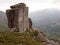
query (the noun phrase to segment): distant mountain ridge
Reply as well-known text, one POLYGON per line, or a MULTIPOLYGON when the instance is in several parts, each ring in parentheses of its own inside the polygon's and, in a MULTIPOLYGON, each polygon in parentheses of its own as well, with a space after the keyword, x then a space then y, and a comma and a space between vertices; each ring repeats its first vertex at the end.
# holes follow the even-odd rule
POLYGON ((6 31, 7 27, 7 19, 6 14, 2 11, 0 11, 0 31, 6 31))
POLYGON ((37 28, 42 30, 43 31, 48 33, 52 33, 55 32, 55 33, 59 32, 60 34, 60 10, 56 9, 47 9, 39 11, 38 11, 31 13, 30 13, 29 17, 32 19, 33 23, 33 27, 37 27, 37 28))

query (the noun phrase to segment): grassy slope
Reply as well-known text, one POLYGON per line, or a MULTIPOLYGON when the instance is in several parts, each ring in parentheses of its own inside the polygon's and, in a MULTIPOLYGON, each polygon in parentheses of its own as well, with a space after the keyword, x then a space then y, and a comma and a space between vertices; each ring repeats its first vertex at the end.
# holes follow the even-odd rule
POLYGON ((40 42, 39 40, 34 38, 35 32, 34 31, 30 32, 31 31, 27 31, 23 33, 17 32, 0 32, 0 45, 15 45, 19 44, 26 45, 40 45, 41 44, 41 40, 40 42))

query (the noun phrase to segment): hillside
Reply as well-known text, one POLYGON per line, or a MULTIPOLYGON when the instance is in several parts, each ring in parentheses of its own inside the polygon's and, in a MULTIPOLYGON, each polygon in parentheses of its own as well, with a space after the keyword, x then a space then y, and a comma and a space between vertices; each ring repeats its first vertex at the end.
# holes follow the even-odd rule
POLYGON ((56 42, 54 40, 50 40, 46 37, 46 35, 37 30, 26 30, 25 32, 21 33, 20 32, 0 32, 0 45, 60 45, 59 42, 60 42, 60 40, 59 39, 60 39, 60 38, 58 39, 59 40, 59 42, 56 40, 56 42), (53 42, 52 41, 53 41, 53 42), (57 42, 58 42, 58 43, 57 42))
MULTIPOLYGON (((56 42, 58 42, 59 41, 60 42, 60 35, 59 34, 60 34, 60 10, 57 10, 57 9, 46 9, 41 11, 33 12, 32 13, 31 12, 29 16, 32 19, 32 22, 33 22, 33 29, 35 28, 39 29, 44 32, 44 33, 40 32, 39 31, 36 33, 36 32, 32 32, 33 30, 31 30, 31 32, 27 30, 27 32, 24 32, 24 33, 19 33, 19 32, 2 32, 2 31, 7 31, 8 30, 8 26, 7 26, 7 17, 6 17, 6 14, 4 12, 0 11, 1 13, 0 13, 0 45, 19 45, 22 44, 22 45, 39 45, 44 43, 44 44, 48 44, 49 45, 49 44, 56 44, 56 42), (47 33, 47 35, 45 35, 44 33, 47 33), (45 43, 43 41, 45 41, 45 43), (53 41, 52 43, 51 41, 53 41), (40 33, 38 34, 38 33, 40 33), (49 34, 49 33, 51 33, 49 34), (44 40, 42 41, 42 40, 44 40), (48 41, 46 42, 46 41, 48 41), (55 41, 57 41, 55 42, 55 41), (47 43, 47 42, 49 42, 47 43), (7 35, 8 34, 8 35, 7 35), (47 38, 48 37, 48 38, 47 38), (49 43, 49 44, 48 44, 49 43)), ((59 44, 59 43, 58 43, 59 44)))
POLYGON ((29 17, 32 19, 33 23, 33 27, 36 28, 41 29, 43 31, 47 33, 58 33, 59 32, 60 34, 60 10, 56 9, 47 9, 43 10, 30 13, 29 17))
POLYGON ((0 45, 41 45, 43 43, 39 40, 34 38, 34 36, 36 33, 35 34, 33 30, 33 32, 27 31, 23 33, 17 32, 0 32, 0 45), (8 34, 8 35, 7 36, 7 34, 8 34))
POLYGON ((7 18, 5 13, 1 11, 0 12, 0 31, 5 31, 7 28, 8 30, 7 25, 7 18))

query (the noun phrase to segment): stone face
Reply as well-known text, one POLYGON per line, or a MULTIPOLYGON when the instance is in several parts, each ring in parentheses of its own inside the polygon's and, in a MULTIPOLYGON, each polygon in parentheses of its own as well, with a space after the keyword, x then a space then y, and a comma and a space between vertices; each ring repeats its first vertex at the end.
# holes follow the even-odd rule
POLYGON ((46 42, 47 41, 45 36, 42 35, 44 34, 39 33, 37 37, 38 39, 44 42, 46 42))
POLYGON ((29 25, 28 12, 28 7, 25 7, 27 6, 23 3, 21 3, 11 6, 10 7, 11 9, 6 10, 6 13, 8 21, 8 26, 11 30, 10 31, 14 29, 15 29, 20 32, 23 32, 27 29, 29 29, 29 25))
POLYGON ((37 37, 40 41, 45 42, 50 42, 48 38, 47 38, 43 32, 40 32, 37 37))
POLYGON ((32 21, 30 17, 29 20, 29 29, 32 29, 32 21))

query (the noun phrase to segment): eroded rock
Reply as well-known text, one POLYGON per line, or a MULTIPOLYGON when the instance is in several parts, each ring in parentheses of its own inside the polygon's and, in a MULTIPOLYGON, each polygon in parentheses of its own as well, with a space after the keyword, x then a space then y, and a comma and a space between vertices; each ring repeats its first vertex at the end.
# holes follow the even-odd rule
POLYGON ((8 25, 9 29, 13 29, 16 28, 18 30, 16 31, 23 32, 27 29, 29 29, 29 27, 32 28, 32 25, 29 26, 29 21, 30 21, 32 20, 29 20, 28 15, 28 7, 25 7, 27 6, 23 3, 21 3, 14 5, 10 6, 11 9, 6 10, 6 13, 8 21, 8 25))

